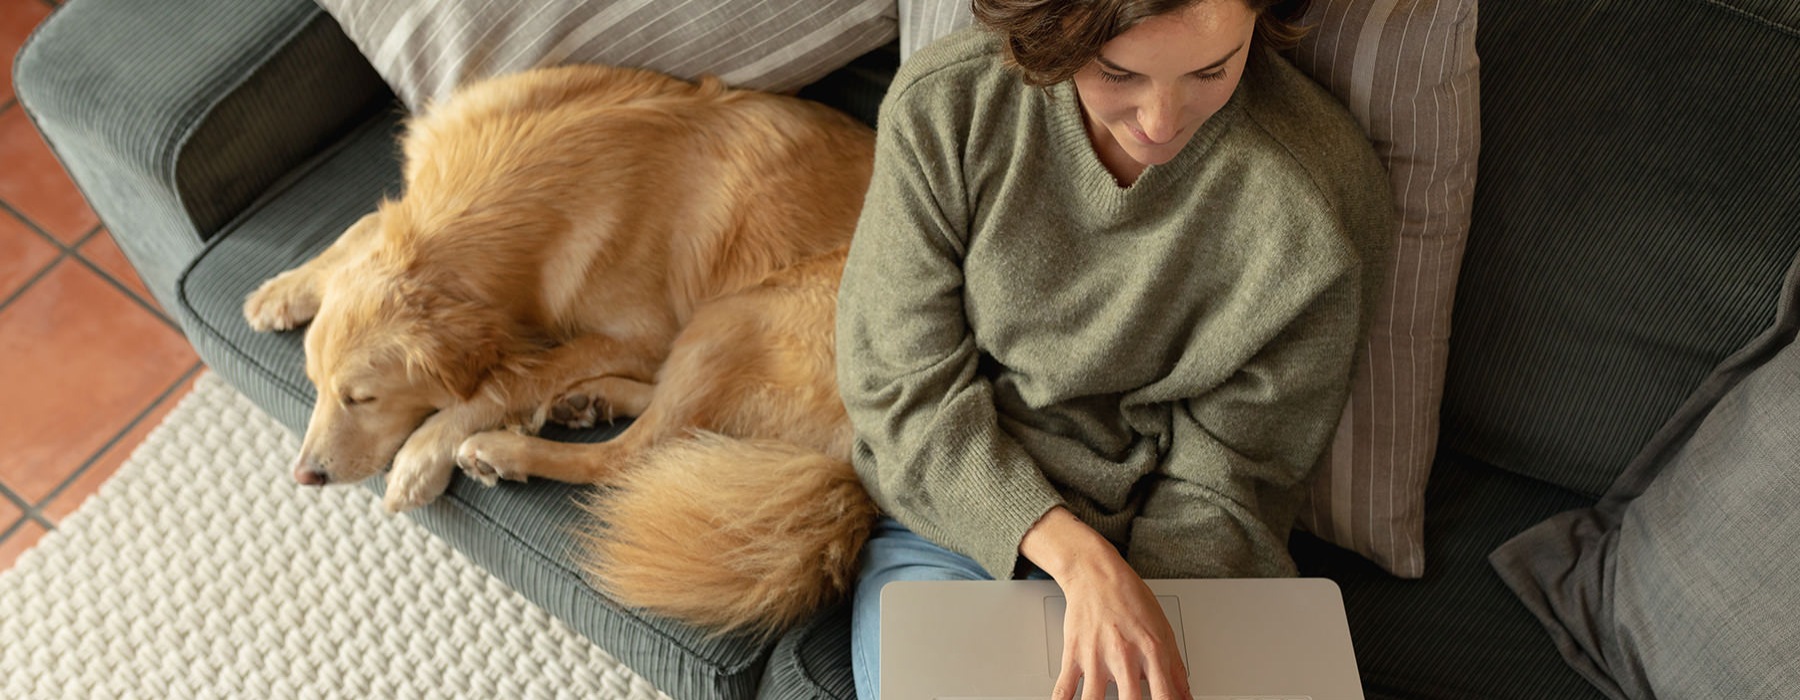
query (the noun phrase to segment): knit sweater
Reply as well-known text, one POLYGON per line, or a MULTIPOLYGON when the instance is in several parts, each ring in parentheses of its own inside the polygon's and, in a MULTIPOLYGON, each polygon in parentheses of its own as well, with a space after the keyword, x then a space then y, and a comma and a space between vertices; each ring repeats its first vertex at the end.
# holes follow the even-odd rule
POLYGON ((1111 541, 1145 578, 1293 575, 1285 544, 1303 489, 1346 404, 1353 361, 1378 291, 1395 221, 1385 173, 1354 119, 1324 91, 1271 51, 1253 51, 1238 88, 1172 161, 1148 168, 1131 187, 1120 187, 1095 155, 1071 83, 1033 89, 1002 65, 997 41, 976 28, 948 38, 913 56, 900 70, 879 112, 876 166, 840 287, 837 347, 840 390, 857 434, 851 460, 879 506, 914 532, 977 561, 996 579, 1015 575, 1023 533, 1059 503, 1111 541))

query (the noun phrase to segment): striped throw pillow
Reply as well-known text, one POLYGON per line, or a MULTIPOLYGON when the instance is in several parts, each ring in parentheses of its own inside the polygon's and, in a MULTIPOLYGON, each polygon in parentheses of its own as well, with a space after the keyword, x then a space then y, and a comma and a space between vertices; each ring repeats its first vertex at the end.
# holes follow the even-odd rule
MULTIPOLYGON (((1339 98, 1362 124, 1390 174, 1401 221, 1386 302, 1382 304, 1355 375, 1352 395, 1333 443, 1310 486, 1309 503, 1299 517, 1300 525, 1330 542, 1363 555, 1399 577, 1423 576, 1423 501, 1427 476, 1435 455, 1454 292, 1470 221, 1479 144, 1478 63, 1475 48, 1477 0, 1313 0, 1304 20, 1311 30, 1289 58, 1339 98)), ((903 56, 952 31, 973 24, 968 0, 899 0, 899 30, 903 56)))
POLYGON ((1424 492, 1437 441, 1454 293, 1470 222, 1479 146, 1478 61, 1475 48, 1477 0, 1315 0, 1305 19, 1312 29, 1292 57, 1296 65, 1339 97, 1364 127, 1389 172, 1401 221, 1399 238, 1394 248, 1388 298, 1376 316, 1363 358, 1356 367, 1351 399, 1333 443, 1311 485, 1310 505, 1301 512, 1300 525, 1322 538, 1363 555, 1397 576, 1415 578, 1423 575, 1424 492))
POLYGON ((710 73, 735 86, 775 91, 791 90, 814 81, 855 58, 893 40, 897 31, 892 0, 391 0, 319 0, 409 109, 417 111, 433 100, 446 98, 456 86, 485 77, 564 63, 593 63, 648 68, 687 79, 710 73))

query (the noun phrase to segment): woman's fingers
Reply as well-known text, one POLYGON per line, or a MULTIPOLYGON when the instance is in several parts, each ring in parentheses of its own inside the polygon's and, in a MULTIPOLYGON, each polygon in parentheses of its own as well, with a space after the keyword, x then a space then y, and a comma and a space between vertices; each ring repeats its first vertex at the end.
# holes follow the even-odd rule
POLYGON ((1185 667, 1182 663, 1177 650, 1166 654, 1154 655, 1150 658, 1146 673, 1152 700, 1191 700, 1185 667))
POLYGON ((1080 673, 1074 661, 1074 657, 1069 645, 1065 643, 1062 667, 1051 696, 1051 700, 1072 700, 1080 677, 1080 673))
POLYGON ((1106 690, 1110 680, 1105 673, 1097 672, 1101 669, 1084 669, 1082 680, 1083 691, 1082 696, 1083 700, 1105 700, 1106 690))

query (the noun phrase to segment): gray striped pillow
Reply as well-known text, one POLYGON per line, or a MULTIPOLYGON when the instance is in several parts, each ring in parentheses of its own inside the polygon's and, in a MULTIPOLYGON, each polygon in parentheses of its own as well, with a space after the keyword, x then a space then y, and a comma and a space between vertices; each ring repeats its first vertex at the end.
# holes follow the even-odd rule
POLYGON ((332 15, 409 109, 418 111, 431 101, 446 98, 456 86, 485 77, 564 63, 596 63, 647 68, 689 79, 710 73, 735 86, 776 91, 792 90, 814 81, 851 60, 892 40, 897 31, 892 0, 393 0, 317 0, 332 15))
MULTIPOLYGON (((1479 139, 1478 62, 1475 50, 1477 0, 1314 0, 1303 22, 1312 28, 1292 57, 1294 64, 1339 97, 1365 128, 1390 175, 1402 224, 1395 248, 1389 297, 1374 320, 1364 357, 1357 366, 1352 395, 1331 448, 1310 486, 1310 504, 1300 515, 1300 525, 1327 540, 1365 556, 1395 575, 1416 579, 1423 574, 1423 502, 1427 473, 1434 460, 1454 292, 1470 221, 1479 139)), ((899 23, 903 56, 950 31, 973 24, 968 0, 899 0, 899 23)))
POLYGON ((1400 236, 1394 249, 1388 298, 1374 319, 1366 352, 1356 368, 1352 395, 1333 443, 1311 485, 1311 505, 1301 513, 1300 525, 1329 541, 1362 554, 1395 575, 1412 578, 1423 575, 1424 490, 1436 447, 1454 291, 1470 223, 1479 143, 1478 61, 1475 49, 1477 0, 1315 0, 1305 22, 1313 27, 1293 56, 1296 65, 1337 95, 1363 125, 1390 174, 1401 221, 1400 236))

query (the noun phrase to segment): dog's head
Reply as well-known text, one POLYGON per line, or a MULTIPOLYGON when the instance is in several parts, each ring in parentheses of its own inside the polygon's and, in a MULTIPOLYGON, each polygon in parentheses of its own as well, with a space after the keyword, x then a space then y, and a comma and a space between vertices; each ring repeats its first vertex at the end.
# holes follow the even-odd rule
POLYGON ((444 273, 430 271, 418 260, 390 260, 378 253, 335 269, 322 286, 319 309, 305 335, 306 374, 317 389, 317 398, 294 472, 297 482, 310 485, 357 482, 386 469, 410 435, 433 413, 475 396, 489 373, 502 361, 509 335, 502 312, 477 302, 444 273))

